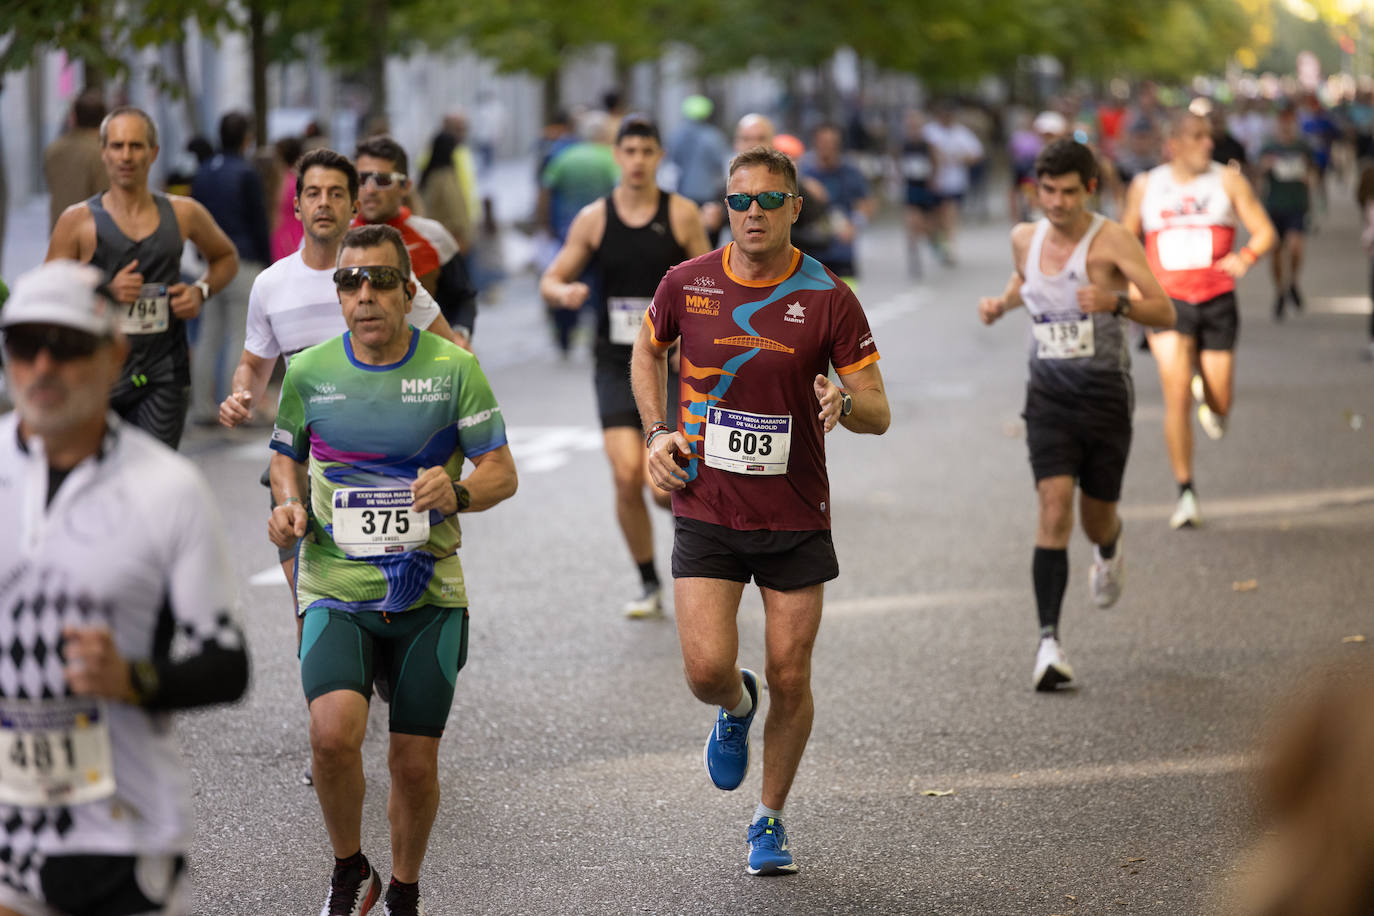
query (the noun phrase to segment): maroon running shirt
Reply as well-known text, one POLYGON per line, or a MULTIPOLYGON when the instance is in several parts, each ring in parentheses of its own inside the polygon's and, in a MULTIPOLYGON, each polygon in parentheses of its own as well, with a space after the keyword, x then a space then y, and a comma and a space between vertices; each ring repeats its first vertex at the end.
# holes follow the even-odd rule
POLYGON ((825 530, 832 527, 823 433, 813 381, 833 365, 842 377, 880 359, 866 318, 854 293, 816 260, 795 250, 785 275, 762 282, 746 282, 729 272, 729 245, 671 268, 660 283, 646 317, 654 345, 663 350, 681 336, 680 387, 677 395, 678 425, 692 445, 687 488, 673 492, 673 514, 739 530, 825 530))

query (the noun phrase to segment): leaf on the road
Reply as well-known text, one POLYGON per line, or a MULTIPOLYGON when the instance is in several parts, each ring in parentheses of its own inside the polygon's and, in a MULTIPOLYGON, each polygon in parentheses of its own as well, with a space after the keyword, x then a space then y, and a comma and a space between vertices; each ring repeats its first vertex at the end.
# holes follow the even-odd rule
POLYGON ((1125 860, 1129 863, 1136 863, 1146 861, 1146 857, 1130 857, 1125 860))
POLYGON ((1258 580, 1253 578, 1246 580, 1234 581, 1232 585, 1233 592, 1247 592, 1256 590, 1258 587, 1258 580))
POLYGON ((1342 643, 1362 643, 1366 641, 1366 637, 1362 634, 1356 634, 1347 636, 1342 639, 1342 643))
POLYGON ((928 789, 926 790, 922 790, 920 794, 927 797, 942 797, 951 796, 955 794, 953 790, 940 790, 928 789))
POLYGON ((1075 895, 1065 894, 1066 899, 1072 902, 1076 902, 1077 899, 1075 895))

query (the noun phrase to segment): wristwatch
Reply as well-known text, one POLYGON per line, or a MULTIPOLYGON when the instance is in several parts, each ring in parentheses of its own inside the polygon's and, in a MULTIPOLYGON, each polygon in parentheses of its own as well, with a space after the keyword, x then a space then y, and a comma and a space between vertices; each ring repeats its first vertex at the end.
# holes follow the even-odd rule
POLYGON ((203 278, 194 282, 192 285, 201 291, 203 301, 208 300, 211 296, 211 290, 207 281, 203 278))
POLYGON ((129 668, 130 681, 136 704, 141 706, 146 705, 157 695, 160 684, 160 679, 156 668, 151 661, 144 660, 130 663, 129 668))
POLYGON ((456 501, 457 507, 457 512, 461 512, 469 508, 471 501, 471 496, 467 488, 457 481, 453 481, 452 486, 456 501))
POLYGON ((853 407, 853 401, 851 395, 847 392, 842 391, 842 401, 840 415, 845 418, 851 414, 853 407))
POLYGON ((1131 300, 1127 294, 1118 292, 1116 296, 1116 305, 1113 314, 1117 316, 1124 317, 1128 316, 1131 310, 1132 305, 1131 300))

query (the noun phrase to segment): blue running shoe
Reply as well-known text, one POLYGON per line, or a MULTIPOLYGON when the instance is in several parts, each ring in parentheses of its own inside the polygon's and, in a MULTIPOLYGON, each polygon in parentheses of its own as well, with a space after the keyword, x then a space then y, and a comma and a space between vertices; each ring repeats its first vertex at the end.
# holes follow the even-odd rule
POLYGON ((762 817, 748 827, 747 838, 749 847, 748 874, 758 876, 788 875, 797 873, 799 869, 792 857, 784 828, 780 820, 769 817, 762 817))
POLYGON ((742 784, 748 772, 750 751, 748 733, 758 707, 757 675, 747 669, 741 669, 744 688, 748 691, 753 705, 747 717, 734 717, 724 707, 718 709, 718 717, 704 748, 704 761, 708 774, 714 785, 723 790, 734 790, 742 784))

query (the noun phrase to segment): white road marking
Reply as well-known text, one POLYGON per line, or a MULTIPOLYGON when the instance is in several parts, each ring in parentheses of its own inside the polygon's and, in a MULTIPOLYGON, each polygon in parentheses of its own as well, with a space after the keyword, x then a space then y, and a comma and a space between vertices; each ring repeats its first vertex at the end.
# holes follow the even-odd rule
POLYGON ((249 584, 255 586, 286 586, 287 584, 283 570, 279 564, 275 564, 254 574, 249 579, 249 584))
POLYGON ((938 592, 903 594, 850 599, 826 600, 823 611, 827 617, 837 615, 856 615, 889 613, 896 611, 913 611, 961 605, 995 603, 1023 597, 1023 590, 1001 589, 963 589, 938 592))
POLYGON ((1355 314, 1362 315, 1371 313, 1371 299, 1367 296, 1320 296, 1310 298, 1308 305, 1311 311, 1318 313, 1337 314, 1355 314))
POLYGON ((1184 757, 1011 771, 924 775, 912 776, 907 787, 916 792, 933 787, 950 790, 1033 788, 1074 786, 1095 783, 1109 783, 1155 779, 1163 777, 1221 775, 1252 770, 1259 764, 1255 755, 1237 753, 1194 757, 1184 757))
MULTIPOLYGON (((1224 499, 1207 499, 1203 504, 1204 518, 1218 519, 1311 512, 1337 508, 1347 508, 1374 501, 1374 487, 1324 489, 1286 493, 1265 494, 1248 497, 1224 499)), ((1119 512, 1125 519, 1166 519, 1173 513, 1174 503, 1167 504, 1123 505, 1119 512)))

